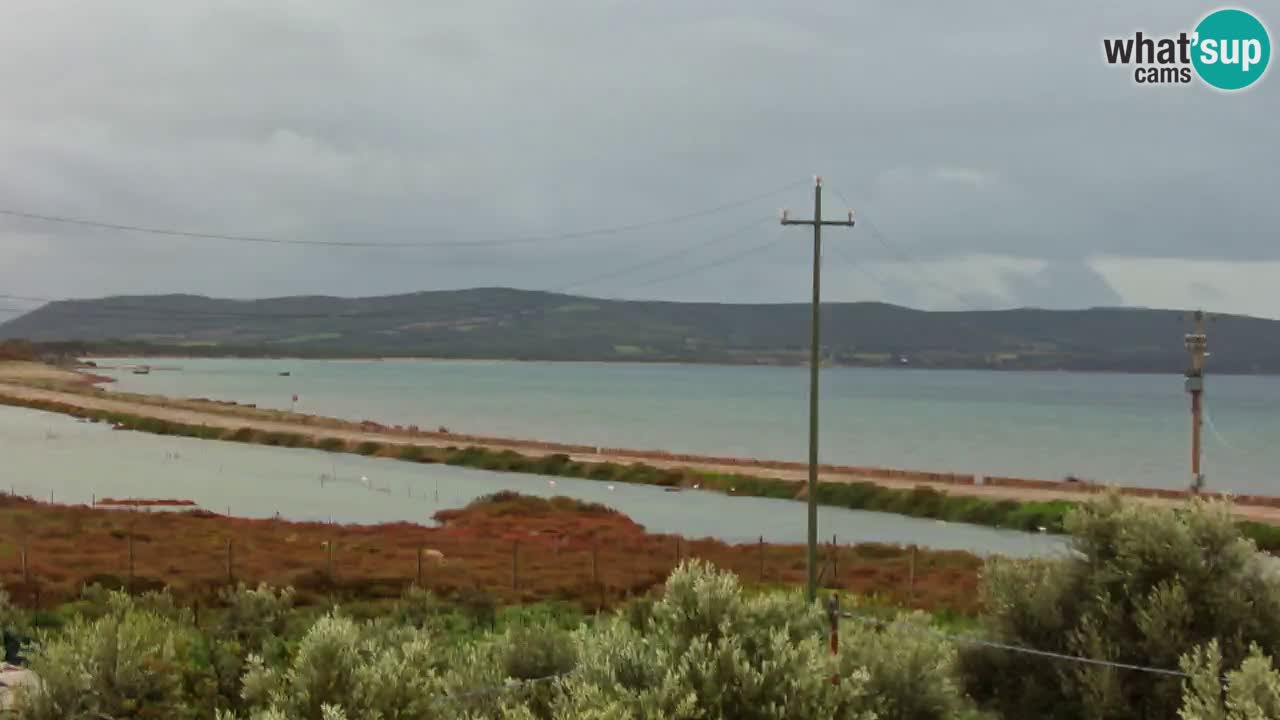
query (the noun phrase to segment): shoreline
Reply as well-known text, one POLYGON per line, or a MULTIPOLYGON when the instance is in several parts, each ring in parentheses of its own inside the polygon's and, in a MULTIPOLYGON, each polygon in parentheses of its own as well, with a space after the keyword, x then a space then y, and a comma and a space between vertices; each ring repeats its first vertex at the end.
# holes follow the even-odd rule
MULTIPOLYGON (((801 461, 722 456, 699 453, 677 453, 654 449, 623 448, 468 433, 423 430, 415 426, 388 426, 372 421, 359 422, 289 411, 266 411, 305 425, 317 420, 339 427, 358 427, 362 431, 374 430, 437 440, 460 441, 483 447, 590 455, 610 461, 632 462, 641 461, 655 462, 660 467, 693 467, 740 472, 743 468, 801 473, 807 478, 808 464, 801 461)), ((821 463, 819 467, 820 481, 827 475, 843 476, 845 480, 867 481, 899 487, 905 482, 917 486, 925 485, 945 490, 970 488, 976 496, 998 496, 1021 501, 1046 499, 1044 493, 1052 494, 1048 499, 1074 500, 1114 489, 1127 496, 1186 501, 1191 495, 1190 490, 1120 486, 1085 480, 1058 480, 949 471, 945 472, 821 463), (1018 490, 1035 492, 1034 497, 1018 490), (994 491, 1004 487, 1008 492, 994 491), (981 492, 990 487, 993 492, 981 492)), ((1232 495, 1232 500, 1239 505, 1252 505, 1280 509, 1280 496, 1232 495)), ((219 410, 258 409, 235 402, 213 400, 219 410)), ((145 395, 162 406, 182 401, 162 395, 145 395)), ((1207 493, 1207 497, 1226 498, 1220 493, 1207 493)), ((403 358, 402 362, 433 360, 403 358)), ((98 380, 85 384, 96 385, 98 380)), ((1280 523, 1279 512, 1275 522, 1280 523)))
MULTIPOLYGON (((133 429, 148 431, 144 421, 154 421, 163 427, 153 432, 297 447, 305 446, 366 454, 388 451, 386 456, 429 462, 449 462, 445 456, 462 448, 498 456, 512 456, 538 462, 557 457, 584 467, 583 476, 593 477, 586 468, 640 468, 681 477, 678 481, 695 488, 699 477, 752 479, 786 485, 785 498, 802 499, 806 494, 807 464, 802 462, 671 453, 663 451, 600 447, 424 430, 415 427, 387 426, 371 421, 356 422, 204 399, 182 400, 161 396, 118 393, 102 389, 83 373, 47 367, 41 373, 28 372, 44 382, 37 386, 0 376, 0 402, 41 410, 107 419, 111 416, 127 417, 133 429), (412 450, 418 454, 413 459, 404 456, 412 450), (360 448, 377 448, 370 453, 360 448)), ((1188 491, 1125 487, 1089 483, 944 473, 824 464, 819 467, 820 485, 866 485, 903 496, 926 490, 956 500, 1034 504, 1075 504, 1110 490, 1157 504, 1179 504, 1192 496, 1188 491)), ((1230 496, 1239 518, 1280 526, 1280 497, 1230 496)), ((493 458, 473 459, 471 465, 489 469, 512 469, 500 462, 493 468, 485 467, 493 458)), ((1203 497, 1223 498, 1214 492, 1203 497)), ((734 484, 724 485, 734 495, 734 484)), ((779 486, 769 492, 784 493, 779 486)))
MULTIPOLYGON (((807 369, 807 363, 739 362, 621 359, 575 360, 466 357, 414 356, 367 356, 357 357, 343 356, 325 357, 282 355, 274 356, 218 355, 202 355, 171 353, 147 353, 131 355, 82 355, 87 359, 141 358, 171 360, 216 360, 313 361, 347 363, 378 362, 408 363, 417 362, 429 363, 520 364, 595 365, 634 365, 686 367, 807 369)), ((856 369, 869 370, 1019 373, 1055 375, 1065 373, 1095 375, 1182 377, 1183 372, 1171 370, 1113 370, 1057 368, 929 366, 909 365, 868 365, 828 363, 822 365, 822 369, 856 369)), ((1280 373, 1261 373, 1218 371, 1219 376, 1270 378, 1280 377, 1280 373)))

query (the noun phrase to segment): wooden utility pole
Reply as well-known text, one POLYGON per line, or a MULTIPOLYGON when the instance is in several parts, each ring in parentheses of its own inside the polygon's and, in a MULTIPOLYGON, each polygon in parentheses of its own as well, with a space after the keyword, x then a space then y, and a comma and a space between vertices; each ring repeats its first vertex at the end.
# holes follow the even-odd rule
POLYGON ((1202 395, 1204 390, 1204 361, 1206 356, 1207 340, 1205 326, 1205 314, 1198 310, 1194 314, 1194 332, 1185 335, 1185 345, 1190 355, 1190 364, 1186 376, 1185 388, 1191 397, 1192 432, 1191 439, 1191 472, 1192 478, 1191 491, 1198 492, 1204 487, 1204 476, 1201 470, 1202 395))
POLYGON ((853 211, 849 210, 847 220, 839 221, 827 221, 822 219, 822 180, 817 176, 814 187, 814 214, 811 220, 791 220, 784 209, 781 220, 782 225, 809 225, 813 227, 813 262, 811 322, 810 375, 808 483, 807 571, 807 599, 812 602, 816 600, 818 583, 817 520, 818 439, 819 425, 818 398, 819 383, 820 311, 821 230, 823 226, 835 226, 850 227, 854 226, 853 211))

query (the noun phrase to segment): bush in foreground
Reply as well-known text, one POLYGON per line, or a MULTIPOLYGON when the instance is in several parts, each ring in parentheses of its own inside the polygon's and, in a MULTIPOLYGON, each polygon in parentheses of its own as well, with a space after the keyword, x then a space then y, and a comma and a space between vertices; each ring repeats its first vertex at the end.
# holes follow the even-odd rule
MULTIPOLYGON (((1251 656, 1251 644, 1273 657, 1280 648, 1280 582, 1268 564, 1275 560, 1257 552, 1253 543, 1242 537, 1225 503, 1196 501, 1180 508, 1162 508, 1111 495, 1077 510, 1067 519, 1073 547, 1070 558, 1027 561, 994 560, 984 570, 984 624, 990 636, 1001 642, 1113 662, 1172 669, 1216 640, 1223 666, 1236 669, 1251 656)), ((1008 718, 1172 718, 1182 704, 1183 684, 1176 676, 1033 658, 999 649, 968 649, 961 655, 971 693, 1008 718)))
MULTIPOLYGON (((162 593, 139 599, 97 590, 87 602, 101 614, 94 619, 82 617, 42 637, 31 664, 46 684, 44 691, 22 695, 19 717, 29 720, 147 717, 264 720, 339 720, 361 718, 443 718, 553 720, 587 718, 704 718, 711 720, 798 720, 816 717, 870 720, 877 717, 919 720, 948 717, 943 709, 964 709, 945 650, 893 635, 866 637, 856 653, 832 658, 825 646, 825 617, 796 593, 745 596, 733 575, 693 560, 671 575, 661 599, 569 632, 542 620, 458 644, 439 632, 439 622, 406 623, 397 615, 362 622, 336 610, 321 617, 295 639, 286 638, 292 593, 241 587, 224 595, 225 608, 206 636, 162 593), (225 665, 237 651, 248 652, 238 682, 225 683, 225 665)), ((432 616, 436 601, 417 590, 403 605, 423 607, 432 616)))
POLYGON ((18 717, 24 720, 55 720, 134 717, 201 718, 200 706, 212 701, 211 684, 200 636, 190 625, 179 621, 159 610, 137 604, 118 592, 110 598, 110 612, 95 620, 77 618, 56 634, 41 634, 30 656, 30 667, 41 679, 41 690, 23 687, 17 696, 18 717))

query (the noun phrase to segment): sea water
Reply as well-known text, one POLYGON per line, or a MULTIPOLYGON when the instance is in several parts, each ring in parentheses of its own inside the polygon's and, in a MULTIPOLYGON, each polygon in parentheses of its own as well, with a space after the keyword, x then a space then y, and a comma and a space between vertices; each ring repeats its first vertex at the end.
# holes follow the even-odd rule
MULTIPOLYGON (((272 408, 290 408, 295 394, 299 412, 455 431, 595 445, 790 460, 807 459, 808 377, 806 368, 480 361, 158 360, 100 359, 102 365, 151 364, 150 375, 108 369, 119 390, 242 401, 272 408)), ((1180 376, 1150 375, 831 368, 821 371, 821 461, 929 471, 950 471, 1059 480, 1067 476, 1125 485, 1184 489, 1190 481, 1190 405, 1180 376)), ((1210 489, 1280 495, 1280 377, 1209 376, 1206 386, 1202 466, 1210 489)))
MULTIPOLYGON (((689 490, 673 493, 654 487, 428 465, 303 449, 289 449, 112 430, 107 424, 80 421, 64 415, 0 406, 0 490, 52 502, 88 505, 108 497, 191 500, 204 509, 245 517, 279 517, 292 520, 366 523, 404 521, 430 525, 437 510, 460 507, 479 496, 507 489, 544 497, 563 495, 606 504, 623 512, 654 533, 675 533, 690 537, 712 537, 731 542, 803 543, 806 536, 806 505, 793 501, 729 496, 689 490)), ((1060 538, 869 512, 820 507, 819 525, 824 541, 834 535, 840 543, 873 541, 1019 556, 1062 552, 1065 544, 1060 538)))

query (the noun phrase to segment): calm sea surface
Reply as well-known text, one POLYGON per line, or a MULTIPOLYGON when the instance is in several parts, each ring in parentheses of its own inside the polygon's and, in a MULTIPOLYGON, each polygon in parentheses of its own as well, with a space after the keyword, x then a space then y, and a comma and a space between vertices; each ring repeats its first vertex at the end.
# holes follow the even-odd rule
MULTIPOLYGON (((122 390, 244 401, 264 407, 288 408, 295 393, 302 412, 476 433, 636 448, 803 460, 807 452, 807 370, 798 368, 440 361, 211 360, 146 360, 156 368, 149 376, 109 370, 122 390)), ((1109 483, 1179 488, 1189 482, 1189 403, 1180 376, 856 369, 822 371, 822 457, 823 461, 921 470, 958 471, 1058 479, 1070 474, 1109 483)), ((1203 465, 1210 487, 1238 492, 1280 493, 1280 377, 1210 376, 1207 381, 1203 465)), ((101 364, 136 362, 125 358, 101 364)))
MULTIPOLYGON (((355 522, 408 521, 432 525, 431 515, 439 509, 460 506, 480 495, 508 489, 539 496, 563 495, 605 503, 624 512, 651 531, 750 543, 760 536, 771 542, 803 543, 805 536, 805 505, 792 501, 732 497, 693 491, 667 493, 658 488, 617 484, 611 491, 606 483, 557 477, 554 488, 546 477, 417 464, 313 451, 194 440, 122 431, 60 415, 0 406, 0 490, 68 503, 87 503, 109 496, 189 499, 208 509, 248 517, 268 517, 278 513, 287 519, 355 522), (338 478, 321 483, 321 475, 338 478)), ((1061 553, 1064 543, 1058 538, 868 512, 820 508, 820 529, 824 539, 836 534, 840 542, 874 541, 1015 555, 1061 553)))

